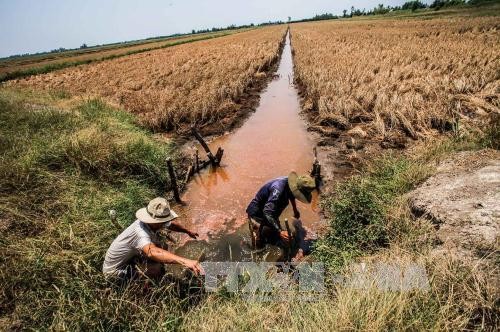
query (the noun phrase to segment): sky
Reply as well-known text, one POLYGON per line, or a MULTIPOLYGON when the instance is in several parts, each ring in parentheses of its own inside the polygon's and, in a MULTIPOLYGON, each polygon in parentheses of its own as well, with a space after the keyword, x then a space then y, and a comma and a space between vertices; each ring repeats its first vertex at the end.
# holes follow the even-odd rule
POLYGON ((203 1, 185 0, 14 0, 0 0, 0 57, 17 54, 47 51, 61 47, 68 48, 76 48, 85 43, 90 46, 100 44, 132 40, 178 33, 186 33, 195 30, 214 27, 223 27, 233 24, 238 25, 280 20, 286 21, 289 15, 293 19, 301 19, 327 12, 340 15, 343 10, 351 7, 371 9, 379 3, 387 5, 400 5, 406 1, 388 0, 329 0, 207 0, 203 1))

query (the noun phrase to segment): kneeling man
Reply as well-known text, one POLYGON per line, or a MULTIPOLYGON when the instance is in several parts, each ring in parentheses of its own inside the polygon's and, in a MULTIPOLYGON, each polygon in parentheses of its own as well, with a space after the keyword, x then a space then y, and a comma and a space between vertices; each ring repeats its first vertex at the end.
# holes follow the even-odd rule
POLYGON ((312 191, 316 188, 314 179, 307 175, 302 175, 298 176, 296 172, 291 172, 288 176, 280 177, 267 182, 257 193, 255 197, 250 203, 246 211, 253 225, 253 229, 257 231, 256 241, 258 246, 261 247, 266 243, 275 243, 280 241, 289 242, 287 232, 282 229, 279 220, 280 215, 290 202, 293 209, 295 218, 300 218, 300 214, 296 206, 296 199, 304 203, 311 203, 312 197, 312 191))
POLYGON ((106 276, 112 276, 124 280, 133 279, 137 274, 137 264, 143 265, 141 270, 149 277, 153 278, 157 278, 161 276, 163 272, 163 264, 180 264, 191 270, 196 275, 204 273, 199 262, 178 256, 162 248, 157 234, 164 226, 171 230, 185 233, 194 239, 199 235, 188 230, 173 220, 177 218, 177 214, 170 208, 169 204, 164 198, 158 197, 149 202, 148 207, 139 209, 136 213, 137 220, 127 228, 113 241, 106 254, 103 266, 103 271, 106 276))

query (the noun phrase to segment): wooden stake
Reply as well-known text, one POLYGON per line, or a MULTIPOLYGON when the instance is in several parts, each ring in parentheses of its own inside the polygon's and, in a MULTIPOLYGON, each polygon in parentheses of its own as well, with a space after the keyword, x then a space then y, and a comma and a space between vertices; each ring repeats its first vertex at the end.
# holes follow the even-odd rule
POLYGON ((113 210, 109 210, 109 214, 112 224, 120 231, 122 231, 122 227, 120 225, 117 221, 117 215, 116 211, 112 209, 113 210))
POLYGON ((285 218, 285 224, 287 232, 288 238, 289 238, 288 247, 288 261, 291 261, 292 247, 292 236, 288 220, 289 219, 285 218))
POLYGON ((251 219, 249 216, 248 221, 249 231, 251 240, 252 250, 255 250, 256 246, 256 241, 253 230, 253 224, 251 219))
POLYGON ((215 157, 217 165, 221 165, 220 164, 224 151, 221 147, 219 147, 216 153, 215 157))
POLYGON ((196 173, 199 172, 200 168, 199 167, 199 152, 197 148, 195 151, 195 171, 196 173))
POLYGON ((180 203, 182 202, 180 196, 178 187, 176 177, 172 163, 171 157, 166 159, 167 167, 171 181, 172 188, 174 196, 174 198, 176 201, 176 202, 180 203))
POLYGON ((321 180, 321 165, 318 160, 317 157, 317 148, 315 147, 313 148, 314 160, 312 168, 310 175, 315 179, 316 188, 320 188, 319 187, 321 180))
POLYGON ((198 133, 196 129, 193 127, 192 129, 192 133, 199 142, 201 146, 202 146, 206 153, 213 166, 216 166, 217 163, 215 158, 209 148, 207 144, 204 140, 202 136, 198 133))

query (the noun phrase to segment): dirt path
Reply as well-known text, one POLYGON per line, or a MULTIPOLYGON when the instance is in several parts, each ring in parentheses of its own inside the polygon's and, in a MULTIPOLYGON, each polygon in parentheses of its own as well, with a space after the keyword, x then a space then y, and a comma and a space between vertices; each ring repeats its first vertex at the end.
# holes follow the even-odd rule
MULTIPOLYGON (((219 248, 219 252, 210 251, 213 259, 227 258, 230 250, 232 258, 236 258, 243 254, 240 250, 244 247, 248 233, 245 209, 261 185, 270 179, 286 175, 292 170, 299 172, 309 172, 313 159, 312 149, 315 143, 309 133, 303 119, 299 116, 300 108, 298 93, 293 84, 293 65, 289 35, 287 35, 276 77, 260 95, 260 103, 253 115, 236 131, 218 138, 209 144, 214 152, 219 145, 225 150, 221 168, 203 172, 192 180, 183 196, 188 205, 178 208, 184 224, 190 228, 195 229, 200 235, 200 241, 191 241, 179 251, 189 255, 194 253, 189 248, 199 248, 205 245, 196 242, 211 243, 219 248)), ((316 195, 311 206, 298 203, 302 216, 302 222, 310 237, 314 235, 312 230, 317 229, 320 221, 316 195)), ((282 218, 292 218, 291 206, 282 214, 282 218)), ((181 246, 190 239, 183 236, 178 239, 181 246)))

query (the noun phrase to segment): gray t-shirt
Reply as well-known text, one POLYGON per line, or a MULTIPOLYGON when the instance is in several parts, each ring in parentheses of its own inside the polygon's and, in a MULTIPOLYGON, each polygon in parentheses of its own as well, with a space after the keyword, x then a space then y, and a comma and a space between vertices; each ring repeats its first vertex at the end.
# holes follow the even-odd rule
POLYGON ((112 274, 120 272, 123 269, 129 264, 134 257, 139 256, 142 252, 143 247, 151 243, 158 245, 158 238, 154 232, 144 223, 139 220, 136 220, 117 237, 112 243, 107 251, 103 265, 103 272, 106 274, 112 274))

